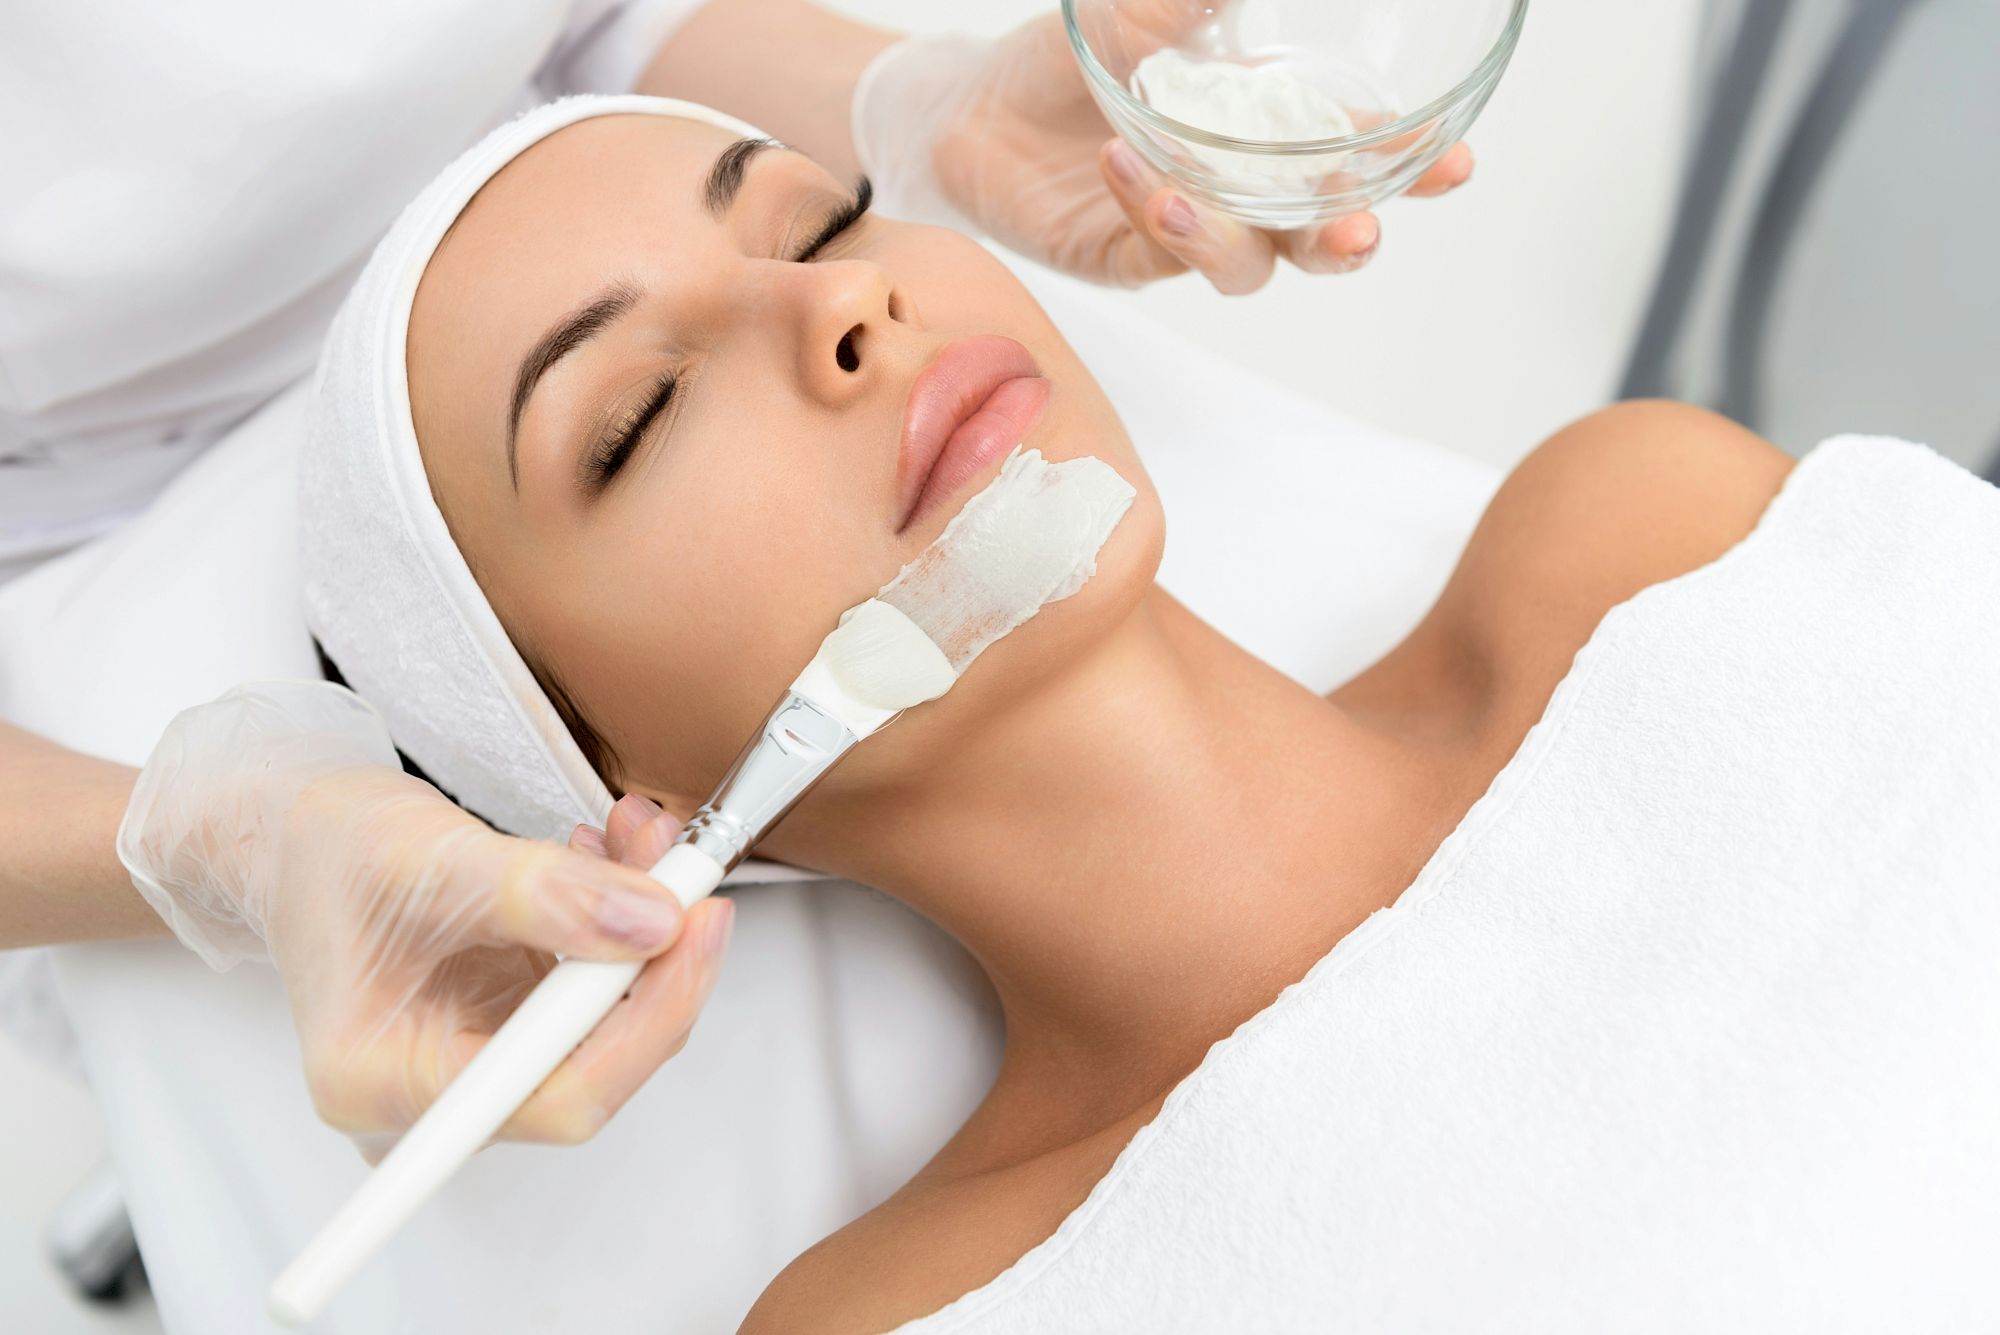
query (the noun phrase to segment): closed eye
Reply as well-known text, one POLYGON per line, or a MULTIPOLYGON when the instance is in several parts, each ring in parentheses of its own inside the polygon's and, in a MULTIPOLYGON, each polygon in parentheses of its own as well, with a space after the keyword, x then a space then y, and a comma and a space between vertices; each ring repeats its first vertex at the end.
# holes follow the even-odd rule
POLYGON ((872 204, 873 193, 872 182, 864 174, 858 180, 854 198, 846 203, 829 218, 793 258, 794 262, 806 262, 812 259, 825 247, 861 220, 872 204))
POLYGON ((670 404, 677 382, 672 372, 661 376, 638 407, 615 424, 585 452, 580 462, 579 481, 586 494, 594 496, 603 491, 630 456, 650 426, 670 404))

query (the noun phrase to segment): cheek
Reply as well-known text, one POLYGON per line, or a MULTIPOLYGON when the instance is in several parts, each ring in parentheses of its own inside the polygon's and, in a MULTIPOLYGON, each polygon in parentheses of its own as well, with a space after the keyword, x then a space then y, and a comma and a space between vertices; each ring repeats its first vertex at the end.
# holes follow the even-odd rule
MULTIPOLYGON (((1121 625, 1136 614, 1153 585, 1164 543, 1164 522, 1158 499, 1149 487, 1140 486, 1132 505, 1099 554, 1096 572, 1074 596, 1045 606, 1036 616, 987 648, 948 695, 914 710, 854 751, 807 800, 813 809, 838 819, 881 810, 881 803, 926 782, 926 776, 963 754, 970 738, 1002 719, 1015 719, 1048 698, 1047 685, 1108 645, 1121 625)), ((773 846, 782 857, 789 846, 781 842, 773 846)))
MULTIPOLYGON (((635 524, 609 542, 617 573, 602 580, 599 593, 560 614, 562 645, 549 651, 577 700, 621 757, 630 784, 699 802, 707 794, 759 721, 833 628, 841 611, 873 593, 895 566, 879 539, 863 532, 853 507, 818 503, 813 493, 720 478, 684 503, 665 505, 657 522, 635 524)), ((782 469, 765 468, 758 477, 784 476, 782 469)))

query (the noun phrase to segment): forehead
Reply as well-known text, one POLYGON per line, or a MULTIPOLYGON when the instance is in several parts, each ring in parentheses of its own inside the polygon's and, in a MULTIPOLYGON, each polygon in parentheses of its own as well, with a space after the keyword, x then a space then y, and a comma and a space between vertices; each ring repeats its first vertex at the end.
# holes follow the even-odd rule
POLYGON ((574 299, 576 275, 597 276, 609 247, 640 230, 683 230, 703 214, 700 185, 717 154, 738 137, 718 127, 676 117, 620 115, 591 118, 563 128, 526 149, 492 177, 463 209, 427 265, 417 294, 420 308, 428 296, 461 295, 498 286, 543 285, 574 299), (486 281, 505 274, 505 285, 486 281))
POLYGON ((615 279, 650 287, 664 286, 706 247, 723 244, 724 233, 703 204, 703 183, 718 154, 739 136, 712 125, 676 117, 625 114, 590 118, 554 132, 515 157, 475 194, 441 242, 422 275, 410 319, 407 366, 419 442, 433 474, 455 446, 490 439, 505 426, 507 384, 522 353, 542 330, 615 279))

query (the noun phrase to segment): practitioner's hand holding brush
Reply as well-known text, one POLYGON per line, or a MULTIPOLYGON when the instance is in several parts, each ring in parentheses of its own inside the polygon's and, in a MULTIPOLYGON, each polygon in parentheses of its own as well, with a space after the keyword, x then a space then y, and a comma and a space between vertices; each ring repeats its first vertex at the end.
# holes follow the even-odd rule
POLYGON ((402 770, 381 718, 357 695, 329 682, 273 681, 244 686, 176 717, 138 777, 117 848, 137 887, 185 944, 218 969, 267 958, 279 971, 293 1009, 311 1092, 319 1113, 377 1160, 453 1080, 561 956, 600 961, 649 961, 626 999, 496 1132, 500 1139, 573 1143, 591 1136, 683 1042, 719 971, 732 907, 724 900, 685 910, 664 885, 614 858, 632 835, 651 840, 675 825, 641 797, 614 807, 605 836, 581 826, 572 848, 500 834, 402 770))

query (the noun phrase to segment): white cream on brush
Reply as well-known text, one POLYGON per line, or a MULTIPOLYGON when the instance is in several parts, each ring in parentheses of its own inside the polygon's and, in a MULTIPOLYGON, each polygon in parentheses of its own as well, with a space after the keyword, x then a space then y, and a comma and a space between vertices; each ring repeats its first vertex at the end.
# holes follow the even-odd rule
MULTIPOLYGON (((677 841, 651 871, 687 907, 711 892, 726 873, 851 748, 906 708, 943 696, 980 652, 1048 604, 1075 593, 1095 571, 1097 554, 1136 496, 1133 488, 1103 461, 1087 457, 1050 465, 1038 451, 1015 449, 993 482, 974 497, 927 548, 874 597, 848 610, 677 841)), ((552 970, 271 1287, 268 1309, 284 1325, 312 1320, 342 1285, 511 1115, 620 1000, 643 967, 641 963, 565 960, 552 970)))

